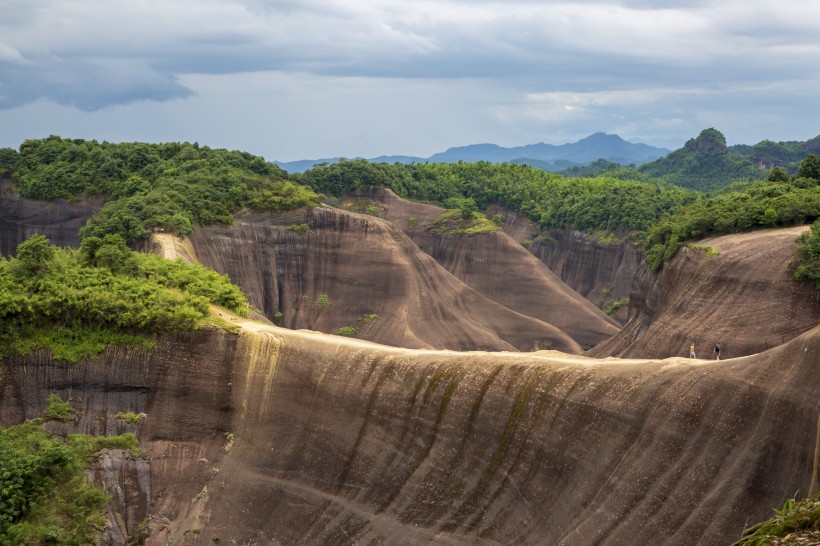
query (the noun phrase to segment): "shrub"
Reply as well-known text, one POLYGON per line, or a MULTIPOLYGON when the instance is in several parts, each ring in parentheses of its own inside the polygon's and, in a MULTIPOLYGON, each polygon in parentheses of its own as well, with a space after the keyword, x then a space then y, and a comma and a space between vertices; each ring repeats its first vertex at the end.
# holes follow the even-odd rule
POLYGON ((800 235, 796 242, 797 248, 797 267, 794 276, 795 279, 800 281, 804 280, 814 282, 816 289, 820 291, 820 218, 811 226, 810 230, 800 235))
POLYGON ((116 418, 130 424, 139 424, 148 417, 145 413, 141 413, 137 414, 132 412, 117 412, 116 418))
POLYGON ((75 411, 69 401, 63 401, 58 395, 51 393, 47 398, 47 408, 44 417, 45 421, 54 421, 67 422, 73 419, 75 414, 75 411))
POLYGON ((355 327, 351 326, 346 326, 338 329, 337 332, 338 335, 349 337, 354 337, 359 334, 359 329, 355 327))
POLYGON ((295 224, 288 226, 288 230, 293 232, 296 233, 305 233, 309 231, 311 229, 309 224, 305 223, 303 224, 295 224))

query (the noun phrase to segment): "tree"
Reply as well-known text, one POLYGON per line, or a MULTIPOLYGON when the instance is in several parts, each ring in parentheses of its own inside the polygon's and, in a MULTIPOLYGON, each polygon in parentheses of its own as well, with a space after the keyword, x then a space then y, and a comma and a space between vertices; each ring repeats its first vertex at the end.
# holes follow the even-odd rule
POLYGON ((796 280, 808 280, 814 282, 816 288, 820 291, 820 220, 816 220, 808 232, 804 232, 797 240, 797 248, 798 266, 794 275, 796 280))
POLYGON ((783 168, 779 167, 774 167, 767 177, 767 181, 784 182, 789 182, 789 176, 787 172, 783 168))
POLYGON ((813 154, 809 154, 801 163, 798 172, 799 177, 811 178, 820 183, 820 158, 819 158, 813 154))
POLYGON ((53 259, 55 249, 51 245, 49 240, 44 234, 34 234, 25 241, 19 244, 17 248, 17 259, 29 272, 42 271, 48 263, 53 259))

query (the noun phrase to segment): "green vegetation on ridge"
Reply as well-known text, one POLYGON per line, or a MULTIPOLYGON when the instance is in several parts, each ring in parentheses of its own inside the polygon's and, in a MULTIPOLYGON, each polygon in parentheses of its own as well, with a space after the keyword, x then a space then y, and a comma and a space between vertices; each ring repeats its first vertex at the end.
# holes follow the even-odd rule
POLYGON ((208 303, 224 306, 240 314, 247 314, 247 302, 240 290, 229 282, 228 278, 202 266, 167 260, 157 256, 132 252, 119 235, 109 235, 101 239, 93 237, 85 239, 79 250, 57 249, 42 235, 34 235, 18 246, 16 258, 0 261, 0 318, 4 327, 0 334, 0 358, 13 353, 26 354, 41 347, 51 350, 57 359, 72 362, 101 351, 105 346, 118 343, 147 344, 140 334, 167 330, 198 328, 209 315, 208 303))
POLYGON ((148 238, 154 227, 187 235, 195 224, 231 224, 234 213, 244 208, 261 211, 277 211, 297 208, 318 202, 315 194, 308 189, 290 181, 286 172, 258 157, 247 153, 201 147, 197 144, 179 143, 154 144, 134 143, 113 144, 52 136, 45 139, 24 141, 18 152, 6 148, 0 151, 0 175, 11 176, 23 196, 40 199, 99 197, 109 202, 83 229, 81 236, 100 236, 117 233, 130 243, 148 238))
POLYGON ((318 192, 336 196, 363 190, 389 188, 402 197, 431 202, 448 207, 448 200, 455 198, 471 198, 480 210, 491 204, 500 204, 524 214, 543 227, 575 227, 581 229, 624 229, 645 230, 666 213, 693 199, 695 195, 683 189, 609 178, 570 179, 523 165, 480 162, 475 163, 391 165, 368 163, 362 159, 314 167, 297 178, 318 192))
MULTIPOLYGON (((659 221, 647 232, 644 242, 647 263, 652 270, 657 270, 666 261, 673 257, 685 242, 721 234, 740 232, 758 228, 781 226, 800 225, 811 222, 820 217, 820 190, 817 179, 800 176, 789 177, 783 170, 774 169, 768 180, 709 197, 703 197, 659 221)), ((800 169, 802 174, 812 174, 811 166, 817 162, 817 158, 811 154, 803 161, 808 167, 800 169)))

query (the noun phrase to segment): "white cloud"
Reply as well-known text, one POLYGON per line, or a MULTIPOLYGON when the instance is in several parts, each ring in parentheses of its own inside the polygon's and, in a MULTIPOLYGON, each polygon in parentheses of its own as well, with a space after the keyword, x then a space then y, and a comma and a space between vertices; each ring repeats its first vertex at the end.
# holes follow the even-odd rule
MULTIPOLYGON (((173 111, 194 111, 206 101, 214 112, 232 112, 235 119, 246 119, 238 101, 279 112, 279 101, 290 105, 293 114, 283 113, 293 140, 330 150, 334 141, 373 149, 390 138, 398 142, 429 138, 425 130, 467 143, 482 139, 510 145, 550 138, 581 137, 595 131, 619 128, 637 138, 642 126, 652 138, 684 140, 710 118, 730 125, 730 119, 782 118, 784 126, 805 127, 818 109, 806 97, 817 97, 819 86, 813 68, 820 57, 820 3, 796 0, 713 0, 691 1, 629 0, 546 1, 456 0, 147 0, 139 2, 100 2, 89 0, 3 0, 0 29, 0 132, 20 131, 2 120, 43 109, 46 100, 96 113, 85 119, 103 120, 137 111, 160 115, 149 103, 173 100, 173 111), (318 130, 322 121, 332 120, 357 129, 362 139, 344 139, 341 129, 318 130), (411 128, 404 133, 388 125, 393 120, 411 128), (280 86, 258 94, 272 80, 280 86), (428 117, 422 98, 437 115, 428 117), (354 118, 339 115, 339 111, 357 112, 354 118)), ((174 128, 182 135, 194 121, 193 116, 174 128)), ((224 118, 222 132, 230 132, 230 118, 224 118)), ((400 153, 401 148, 376 153, 400 153)))

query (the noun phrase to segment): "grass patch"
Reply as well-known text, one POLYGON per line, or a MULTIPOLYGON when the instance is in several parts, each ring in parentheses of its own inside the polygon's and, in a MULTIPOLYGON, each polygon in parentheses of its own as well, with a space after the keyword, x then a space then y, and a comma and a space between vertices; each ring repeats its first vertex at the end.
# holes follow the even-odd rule
POLYGON ((621 243, 621 240, 613 233, 606 231, 601 231, 598 230, 589 232, 586 236, 586 241, 594 242, 601 245, 608 246, 615 245, 621 243))
POLYGON ((306 223, 302 224, 295 224, 288 226, 288 230, 295 233, 306 233, 311 229, 309 224, 306 223))
POLYGON ((350 326, 346 326, 338 329, 337 332, 338 335, 349 337, 353 337, 357 336, 360 330, 356 327, 350 326))
POLYGON ((626 297, 615 300, 610 303, 603 309, 604 313, 611 316, 613 314, 619 309, 624 306, 629 304, 629 297, 626 297))
POLYGON ((117 419, 125 422, 131 424, 140 424, 148 416, 144 413, 122 412, 117 412, 116 417, 117 419))
POLYGON ((691 244, 687 244, 686 247, 695 250, 703 251, 707 256, 719 256, 720 254, 719 250, 712 246, 704 245, 691 244))
POLYGON ((740 540, 731 546, 760 546, 773 543, 786 544, 786 542, 776 542, 776 539, 791 535, 795 540, 788 544, 817 544, 820 539, 820 492, 811 497, 798 502, 793 497, 785 501, 782 509, 774 509, 776 515, 768 521, 757 524, 744 530, 740 540), (796 537, 807 537, 809 541, 801 541, 796 537))
POLYGON ((464 218, 461 212, 457 209, 453 209, 447 211, 434 220, 427 229, 430 232, 442 235, 471 235, 479 233, 492 232, 501 230, 501 227, 495 224, 484 215, 478 212, 473 212, 468 218, 464 218))

